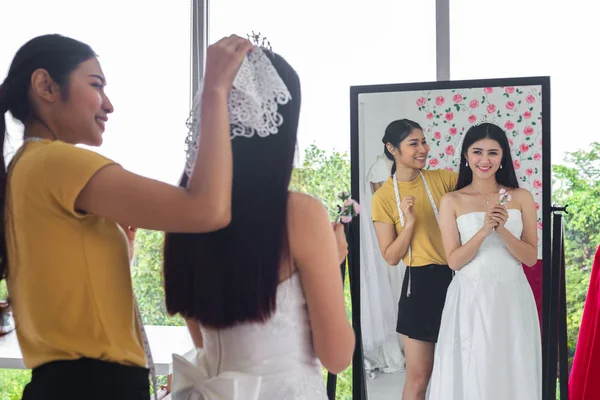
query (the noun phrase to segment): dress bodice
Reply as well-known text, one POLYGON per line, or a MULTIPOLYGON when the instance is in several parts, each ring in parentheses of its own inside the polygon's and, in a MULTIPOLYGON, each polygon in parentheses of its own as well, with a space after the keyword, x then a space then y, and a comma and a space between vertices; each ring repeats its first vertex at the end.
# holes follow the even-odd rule
POLYGON ((204 343, 204 355, 209 376, 213 377, 228 371, 251 374, 262 377, 259 400, 287 399, 292 400, 327 399, 321 365, 314 351, 311 328, 306 301, 299 273, 296 273, 278 286, 276 304, 276 310, 265 323, 243 323, 226 329, 216 330, 201 327, 204 343))
MULTIPOLYGON (((505 282, 517 279, 522 279, 524 275, 521 262, 514 258, 497 232, 493 231, 483 242, 471 261, 456 273, 456 278, 468 278, 480 282, 505 282)), ((460 235, 461 245, 465 244, 480 230, 484 223, 485 212, 471 212, 457 217, 456 221, 460 235)), ((521 237, 523 227, 520 209, 508 209, 508 218, 504 227, 517 238, 521 237)))

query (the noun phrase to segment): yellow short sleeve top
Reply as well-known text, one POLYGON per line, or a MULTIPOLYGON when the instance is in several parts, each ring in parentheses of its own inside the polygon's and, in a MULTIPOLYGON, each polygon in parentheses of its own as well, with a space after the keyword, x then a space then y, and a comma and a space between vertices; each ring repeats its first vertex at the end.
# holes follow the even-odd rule
MULTIPOLYGON (((416 220, 411 241, 412 257, 412 266, 416 267, 432 264, 443 265, 447 264, 439 227, 424 184, 419 175, 415 180, 408 182, 398 182, 398 186, 400 197, 415 196, 415 210, 416 220)), ((393 178, 391 176, 373 196, 372 203, 372 217, 374 222, 381 222, 395 225, 397 234, 402 230, 394 191, 393 178)), ((456 186, 458 176, 455 172, 444 170, 422 170, 430 189, 435 203, 439 210, 440 201, 443 195, 454 190, 456 186)), ((403 259, 404 263, 409 264, 408 252, 403 259)))
POLYGON ((96 153, 63 142, 43 140, 35 142, 27 142, 17 154, 9 172, 7 195, 6 241, 9 261, 8 272, 8 287, 16 324, 18 338, 25 364, 30 369, 52 361, 77 359, 85 357, 142 367, 146 365, 140 329, 136 318, 130 271, 126 235, 116 223, 101 217, 83 214, 75 210, 75 201, 81 191, 97 171, 114 162, 96 153))

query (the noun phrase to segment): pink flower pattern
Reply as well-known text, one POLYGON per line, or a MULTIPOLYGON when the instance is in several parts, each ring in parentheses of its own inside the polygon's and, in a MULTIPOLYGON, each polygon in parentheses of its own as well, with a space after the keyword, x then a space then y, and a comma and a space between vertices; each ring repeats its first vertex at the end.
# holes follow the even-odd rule
POLYGON ((457 171, 458 167, 455 154, 461 151, 462 139, 468 129, 485 115, 491 115, 506 132, 511 149, 514 166, 520 187, 528 189, 533 194, 538 214, 538 235, 541 239, 542 201, 542 134, 541 89, 535 86, 519 87, 483 88, 472 90, 445 90, 422 92, 414 96, 414 101, 422 119, 416 120, 422 124, 431 145, 427 168, 438 168, 457 171))

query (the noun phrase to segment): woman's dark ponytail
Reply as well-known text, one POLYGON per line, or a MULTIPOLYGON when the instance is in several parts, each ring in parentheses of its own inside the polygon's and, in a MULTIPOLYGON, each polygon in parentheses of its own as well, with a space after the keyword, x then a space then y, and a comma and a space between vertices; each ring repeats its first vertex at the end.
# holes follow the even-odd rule
MULTIPOLYGON (((6 125, 6 114, 9 110, 11 115, 23 124, 36 113, 28 95, 32 73, 38 69, 44 69, 61 88, 65 101, 70 74, 82 63, 96 56, 94 52, 90 46, 77 40, 56 34, 50 34, 36 37, 25 44, 18 50, 11 64, 6 78, 0 86, 0 229, 0 281, 8 276, 9 264, 7 249, 7 232, 6 228, 7 218, 7 193, 8 173, 4 155, 4 151, 7 134, 6 125)), ((0 318, 2 311, 0 307, 0 318)))

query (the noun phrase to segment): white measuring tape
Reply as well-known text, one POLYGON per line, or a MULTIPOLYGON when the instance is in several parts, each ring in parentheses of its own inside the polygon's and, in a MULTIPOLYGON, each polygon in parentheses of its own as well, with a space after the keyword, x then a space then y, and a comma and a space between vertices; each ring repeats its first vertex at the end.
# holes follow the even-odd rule
MULTIPOLYGON (((398 186, 397 180, 396 173, 393 174, 393 180, 396 202, 400 220, 401 226, 404 227, 405 223, 404 216, 400 206, 401 202, 398 186)), ((422 171, 420 169, 419 173, 421 178, 423 182, 435 215, 436 221, 439 221, 439 215, 437 207, 434 200, 429 186, 422 171)), ((407 291, 407 297, 411 297, 411 275, 412 253, 412 249, 409 241, 408 251, 409 257, 409 264, 407 265, 407 269, 409 276, 408 286, 407 291)))

